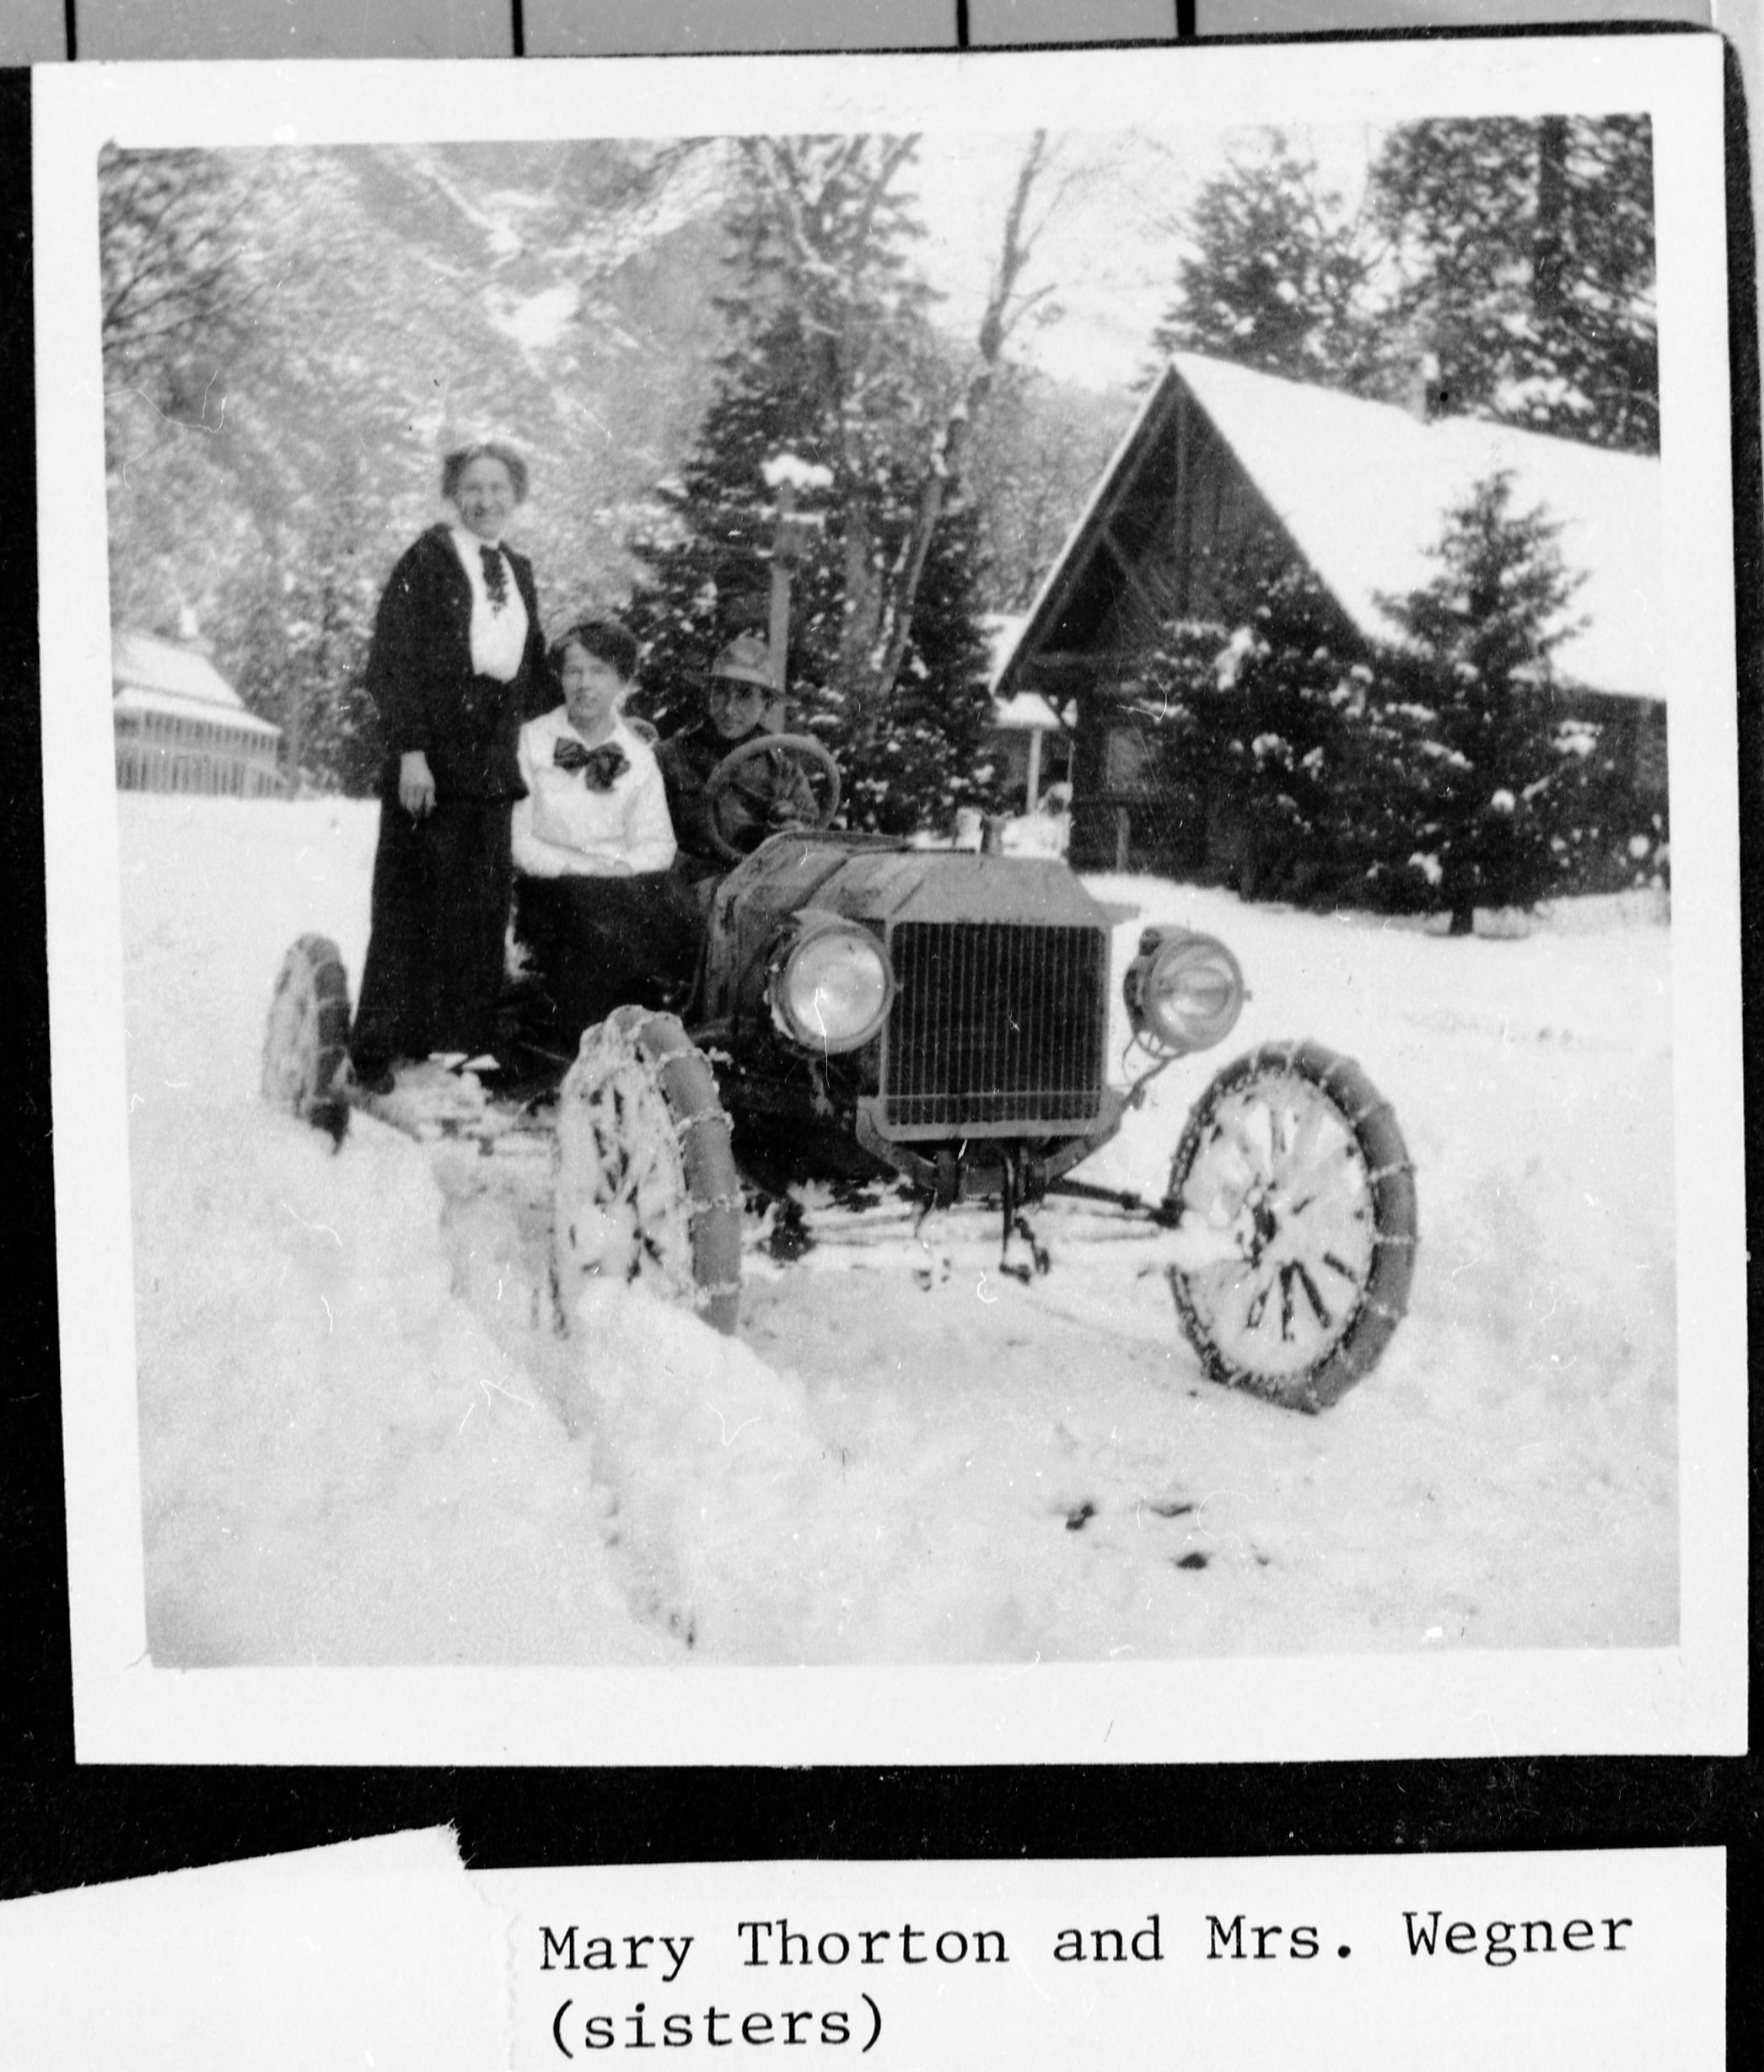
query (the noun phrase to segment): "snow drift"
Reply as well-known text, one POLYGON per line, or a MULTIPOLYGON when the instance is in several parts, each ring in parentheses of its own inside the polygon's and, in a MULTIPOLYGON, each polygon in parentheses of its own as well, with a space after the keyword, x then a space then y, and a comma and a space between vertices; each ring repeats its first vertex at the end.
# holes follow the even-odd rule
POLYGON ((1323 1418, 1304 1418, 1212 1386, 1177 1333, 1156 1239, 1094 1213, 1045 1212, 1054 1272, 1029 1288, 1000 1278, 994 1219, 972 1210, 828 1240, 789 1268, 756 1255, 738 1340, 622 1289, 593 1287, 567 1337, 551 1316, 543 1179, 498 1186, 469 1154, 436 1154, 361 1118, 340 1153, 255 1100, 263 1013, 282 950, 306 929, 331 934, 359 971, 376 809, 341 801, 254 805, 134 795, 121 799, 141 1448, 150 1648, 159 1664, 971 1661, 1442 1647, 1666 1644, 1677 1633, 1677 1530, 1669 931, 1646 901, 1584 902, 1547 916, 1520 939, 1448 941, 1412 927, 1241 906, 1234 897, 1142 880, 1095 880, 1100 896, 1141 908, 1118 932, 1117 966, 1147 920, 1177 919, 1223 935, 1241 958, 1253 997, 1224 1054, 1173 1068, 1085 1176, 1159 1194, 1184 1113, 1219 1063, 1260 1040, 1306 1034, 1357 1057, 1397 1108, 1420 1176, 1422 1246, 1412 1313, 1380 1368, 1323 1418))

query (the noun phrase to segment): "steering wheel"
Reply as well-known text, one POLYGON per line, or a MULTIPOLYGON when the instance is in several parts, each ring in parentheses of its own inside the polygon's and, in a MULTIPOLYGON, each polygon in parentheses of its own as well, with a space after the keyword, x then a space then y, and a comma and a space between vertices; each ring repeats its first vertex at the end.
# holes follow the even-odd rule
POLYGON ((739 863, 772 834, 781 831, 778 825, 762 818, 732 832, 724 826, 723 806, 734 793, 736 778, 749 763, 763 759, 784 758, 801 775, 815 794, 814 817, 786 824, 816 830, 828 826, 837 810, 842 794, 840 773, 834 757, 819 740, 805 735, 764 735, 739 744, 719 762, 706 780, 703 794, 706 831, 716 853, 729 864, 739 863))

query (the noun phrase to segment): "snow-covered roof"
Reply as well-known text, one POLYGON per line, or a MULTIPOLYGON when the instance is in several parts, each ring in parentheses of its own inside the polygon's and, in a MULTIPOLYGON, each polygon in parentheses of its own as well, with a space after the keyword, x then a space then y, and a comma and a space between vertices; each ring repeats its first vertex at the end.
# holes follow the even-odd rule
MULTIPOLYGON (((1250 370, 1197 355, 1179 354, 1148 395, 1099 480, 1027 615, 1026 629, 1041 630, 1076 558, 1086 554, 1122 476, 1143 444, 1148 422, 1167 409, 1173 382, 1180 380, 1210 420, 1307 560, 1366 639, 1387 644, 1401 632, 1375 603, 1377 594, 1400 596, 1431 581, 1439 568, 1427 550, 1439 541, 1447 512, 1492 472, 1510 471, 1517 511, 1541 507, 1561 529, 1557 543, 1568 568, 1585 576, 1569 611, 1589 623, 1556 649, 1555 664, 1563 678, 1600 692, 1659 699, 1665 697, 1659 462, 1462 417, 1422 422, 1403 409, 1250 370)), ((1025 646, 1021 634, 1001 662, 997 682, 1025 646)))
POLYGON ((282 729, 248 712, 235 701, 230 707, 211 701, 130 685, 117 692, 113 699, 112 712, 151 713, 191 719, 208 726, 245 732, 271 741, 280 738, 282 729))
POLYGON ((1035 692, 1021 692, 1008 698, 995 700, 992 724, 996 729, 1013 731, 1059 730, 1063 724, 1057 712, 1046 698, 1035 692))
POLYGON ((988 648, 988 684, 995 687, 1012 656, 1029 622, 1028 614, 994 612, 980 615, 979 629, 988 648))
POLYGON ((1555 651, 1557 670, 1586 687, 1654 699, 1665 697, 1659 462, 1461 416, 1425 422, 1404 410, 1182 353, 1174 364, 1310 562, 1365 636, 1385 643, 1400 638, 1400 629, 1376 605, 1376 593, 1401 596, 1433 579, 1439 565, 1426 551, 1439 541, 1447 511, 1497 471, 1511 471, 1516 511, 1541 508, 1561 528, 1557 542, 1567 567, 1586 576, 1568 610, 1589 622, 1555 651))
POLYGON ((127 687, 168 693, 196 703, 224 708, 229 714, 245 711, 237 693, 200 650, 162 638, 141 632, 123 632, 114 638, 112 649, 112 681, 118 689, 127 687))

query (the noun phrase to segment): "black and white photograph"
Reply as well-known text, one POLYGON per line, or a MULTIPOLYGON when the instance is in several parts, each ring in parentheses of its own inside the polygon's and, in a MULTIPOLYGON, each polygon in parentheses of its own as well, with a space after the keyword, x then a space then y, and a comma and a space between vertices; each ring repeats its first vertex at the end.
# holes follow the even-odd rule
POLYGON ((69 78, 39 108, 46 790, 76 1698, 92 1752, 262 1754, 316 1707, 335 1752, 400 1756, 428 1700, 495 1714, 511 1671, 569 1671, 582 1712, 522 1741, 537 1701, 511 1696, 518 1746, 643 1762, 784 1746, 1068 1752, 1120 1712, 1132 1756, 1718 1746, 1743 1729, 1743 1237, 1719 45, 1679 37, 1567 45, 1032 56, 998 62, 983 115, 913 59, 350 69, 69 78))

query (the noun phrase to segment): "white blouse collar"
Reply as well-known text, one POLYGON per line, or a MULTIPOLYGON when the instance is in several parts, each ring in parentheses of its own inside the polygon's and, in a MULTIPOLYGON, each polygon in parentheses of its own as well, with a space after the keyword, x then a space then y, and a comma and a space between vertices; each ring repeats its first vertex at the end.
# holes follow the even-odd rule
POLYGON ((508 543, 504 541, 493 543, 483 539, 460 523, 456 522, 450 525, 448 528, 461 560, 471 565, 481 566, 481 551, 487 547, 499 553, 503 552, 508 543))
MULTIPOLYGON (((557 734, 574 739, 585 747, 591 746, 575 728, 570 719, 567 705, 560 704, 551 713, 557 734)), ((640 744, 639 738, 627 729, 622 714, 615 714, 611 730, 602 742, 594 745, 603 746, 616 740, 627 747, 640 744)))

